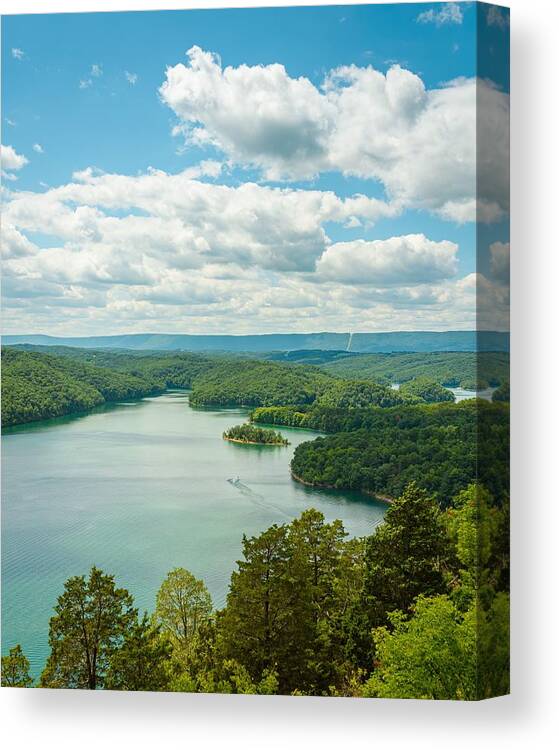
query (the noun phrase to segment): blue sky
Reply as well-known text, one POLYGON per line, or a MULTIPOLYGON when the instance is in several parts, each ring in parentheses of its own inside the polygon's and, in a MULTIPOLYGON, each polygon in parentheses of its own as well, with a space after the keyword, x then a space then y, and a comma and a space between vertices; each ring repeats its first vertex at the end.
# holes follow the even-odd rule
MULTIPOLYGON (((469 196, 457 194, 445 209, 445 181, 453 176, 453 138, 462 137, 463 84, 449 91, 448 82, 476 76, 474 3, 6 16, 2 20, 2 143, 28 162, 6 170, 4 199, 16 234, 13 253, 5 261, 5 329, 108 333, 112 325, 120 330, 185 330, 217 333, 326 327, 346 331, 356 325, 372 329, 471 327, 475 310, 443 311, 445 294, 425 287, 448 285, 448 307, 458 303, 449 288, 475 271, 476 224, 463 213, 469 196), (316 227, 307 228, 303 216, 270 248, 264 236, 281 234, 279 224, 248 236, 244 227, 238 243, 255 243, 253 252, 235 246, 234 226, 219 248, 213 249, 209 221, 191 218, 192 198, 181 206, 182 245, 164 257, 147 247, 128 259, 120 250, 125 224, 152 214, 141 201, 89 196, 90 180, 147 175, 148 169, 174 176, 208 161, 220 164, 219 171, 192 177, 203 185, 229 187, 234 191, 250 183, 262 188, 253 198, 260 207, 268 194, 262 190, 334 193, 340 202, 359 194, 399 208, 367 209, 362 217, 345 208, 327 212, 316 227), (204 291, 212 279, 252 277, 245 291, 253 298, 259 286, 283 288, 286 309, 274 320, 273 309, 282 308, 282 295, 262 298, 260 305, 273 308, 262 320, 237 299, 235 308, 224 285, 218 298, 204 291), (366 111, 369 100, 365 70, 372 68, 388 80, 390 69, 405 72, 388 91, 390 115, 380 108, 371 119, 378 143, 369 154, 366 111), (420 149, 427 136, 401 117, 422 117, 433 123, 433 176, 428 160, 410 179, 413 190, 406 187, 406 169, 414 169, 413 143, 420 149), (276 259, 281 249, 301 240, 311 259, 300 267, 276 259), (440 146, 441 127, 436 108, 448 107, 460 136, 449 134, 450 144, 440 146), (272 85, 271 101, 278 104, 251 123, 252 109, 243 96, 254 96, 255 107, 272 85), (106 259, 119 257, 119 265, 141 263, 143 271, 128 279, 106 259), (333 72, 353 65, 359 74, 337 78, 330 96, 323 87, 333 72), (370 279, 334 275, 342 262, 363 269, 370 279), (422 235, 430 245, 378 244, 391 238, 422 235), (395 280, 398 265, 418 262, 418 275, 404 274, 401 293, 395 280), (188 242, 204 248, 204 265, 198 259, 185 260, 188 242), (53 227, 48 210, 69 212, 65 226, 53 227), (317 110, 310 112, 303 88, 291 82, 306 79, 317 110), (75 280, 60 272, 60 261, 75 261, 75 280), (414 88, 425 98, 417 115, 402 108, 416 107, 414 88), (177 291, 167 306, 153 289, 177 291), (164 95, 167 68, 176 69, 176 79, 164 95), (289 137, 310 130, 289 154, 289 137), (54 191, 62 185, 77 185, 63 198, 54 191), (430 252, 439 266, 431 273, 425 266, 430 252), (315 278, 308 275, 311 261, 324 270, 315 278), (72 175, 91 167, 93 177, 85 180, 72 175), (339 104, 343 89, 351 89, 349 104, 339 104), (238 72, 233 82, 224 80, 226 67, 238 72), (202 52, 214 57, 207 76, 202 52), (352 283, 360 305, 351 313, 352 283), (352 136, 354 110, 363 122, 352 136), (270 66, 280 63, 286 70, 278 77, 270 66), (76 217, 88 216, 87 233, 76 217), (437 171, 444 170, 437 195, 437 171), (301 293, 301 317, 295 294, 301 293), (188 59, 186 50, 201 49, 188 59)), ((499 51, 509 30, 499 16, 479 25, 489 47, 497 49, 486 65, 501 90, 509 84, 499 51)), ((501 205, 485 224, 491 242, 507 242, 507 210, 501 205)), ((161 177, 160 195, 169 196, 167 205, 151 218, 160 222, 176 211, 171 181, 161 177)), ((94 185, 98 192, 109 189, 108 183, 94 185)))

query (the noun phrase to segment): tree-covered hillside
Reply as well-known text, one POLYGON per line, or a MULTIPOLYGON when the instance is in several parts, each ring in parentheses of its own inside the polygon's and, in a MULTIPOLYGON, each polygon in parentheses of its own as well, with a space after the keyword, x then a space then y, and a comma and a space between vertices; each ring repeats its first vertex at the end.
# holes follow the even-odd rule
POLYGON ((2 425, 6 426, 84 411, 100 404, 130 398, 136 398, 163 390, 165 386, 164 382, 156 378, 130 374, 79 362, 73 359, 31 352, 18 351, 12 348, 2 348, 2 425))
POLYGON ((352 409, 373 406, 389 407, 404 403, 405 398, 390 387, 369 381, 345 380, 340 379, 333 382, 319 397, 316 402, 316 406, 321 407, 345 409, 352 409))
POLYGON ((419 399, 429 403, 454 402, 454 394, 435 381, 431 380, 426 377, 419 377, 406 382, 400 387, 398 392, 400 396, 410 399, 419 399))
POLYGON ((509 452, 509 412, 507 406, 472 400, 453 405, 411 406, 364 410, 358 416, 338 414, 338 427, 348 430, 300 444, 296 449, 291 466, 294 477, 310 485, 356 490, 395 498, 409 482, 414 480, 442 503, 478 479, 495 497, 502 497, 508 490, 509 452))
POLYGON ((420 377, 425 377, 447 387, 459 387, 474 390, 498 385, 508 379, 509 365, 509 354, 500 352, 429 352, 423 353, 364 354, 338 358, 322 365, 322 369, 331 374, 346 378, 375 380, 384 383, 402 383, 420 377))
POLYGON ((313 367, 301 366, 289 366, 268 361, 240 360, 223 360, 193 382, 190 404, 197 406, 228 406, 232 405, 253 406, 260 406, 294 404, 310 404, 334 382, 334 378, 313 367))

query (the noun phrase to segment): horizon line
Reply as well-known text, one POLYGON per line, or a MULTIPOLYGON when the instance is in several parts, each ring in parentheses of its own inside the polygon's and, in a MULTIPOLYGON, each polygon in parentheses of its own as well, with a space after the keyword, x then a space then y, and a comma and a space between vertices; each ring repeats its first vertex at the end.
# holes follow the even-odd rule
POLYGON ((468 329, 449 329, 437 330, 421 329, 413 330, 408 329, 404 330, 372 331, 334 331, 330 330, 295 332, 287 332, 281 331, 261 333, 210 333, 154 332, 150 331, 117 333, 111 334, 96 333, 90 334, 58 334, 36 333, 0 333, 0 338, 31 336, 41 336, 49 338, 114 338, 124 336, 177 336, 200 337, 236 337, 293 336, 334 335, 342 336, 371 335, 416 334, 470 333, 481 334, 493 333, 510 334, 510 330, 502 330, 492 329, 488 330, 468 329))

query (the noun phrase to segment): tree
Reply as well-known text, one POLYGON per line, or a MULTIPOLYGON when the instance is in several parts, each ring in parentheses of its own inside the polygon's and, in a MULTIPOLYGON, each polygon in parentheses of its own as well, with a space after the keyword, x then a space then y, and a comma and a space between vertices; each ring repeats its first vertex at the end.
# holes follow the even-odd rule
POLYGON ((169 635, 174 645, 186 655, 199 628, 212 616, 212 604, 211 597, 203 581, 197 579, 187 570, 183 568, 176 568, 169 573, 157 593, 154 620, 161 628, 163 632, 169 635))
POLYGON ((306 658, 295 668, 300 689, 313 694, 327 694, 331 686, 339 682, 340 654, 341 643, 338 631, 340 622, 337 616, 338 597, 347 594, 342 585, 337 586, 341 575, 341 562, 344 550, 344 539, 346 533, 340 520, 326 523, 323 514, 312 508, 303 512, 289 527, 289 539, 292 552, 292 571, 299 577, 298 589, 307 592, 308 605, 306 614, 311 621, 297 636, 300 640, 305 633, 308 639, 305 648, 306 658))
POLYGON ((30 666, 29 661, 25 656, 19 644, 10 649, 9 654, 1 657, 1 685, 4 687, 29 687, 33 684, 33 680, 29 674, 29 670, 30 666))
POLYGON ((280 692, 290 692, 300 683, 300 671, 305 662, 305 652, 313 626, 310 591, 307 586, 303 558, 294 558, 288 527, 274 525, 258 536, 243 539, 243 560, 238 561, 238 570, 233 572, 226 606, 219 624, 225 655, 243 665, 248 671, 252 680, 259 681, 265 673, 277 672, 280 692))
POLYGON ((120 648, 112 654, 104 685, 105 689, 116 690, 145 691, 163 691, 168 689, 170 677, 170 661, 172 646, 169 640, 161 635, 159 627, 151 625, 146 612, 142 619, 136 622, 125 635, 123 642, 120 648))
POLYGON ((393 612, 389 618, 393 633, 385 626, 374 630, 376 652, 376 669, 363 688, 363 696, 368 697, 452 700, 474 700, 478 699, 477 680, 477 618, 473 608, 463 615, 446 595, 429 598, 419 596, 413 608, 413 615, 410 619, 402 612, 393 612))
POLYGON ((72 577, 66 581, 63 594, 59 597, 55 610, 56 614, 50 620, 49 635, 50 655, 40 681, 41 687, 98 689, 103 686, 110 659, 122 644, 128 631, 138 617, 131 596, 125 589, 116 587, 113 576, 105 574, 93 566, 87 579, 83 576, 72 577))
POLYGON ((414 483, 410 483, 400 497, 392 503, 385 515, 384 521, 366 542, 364 580, 360 600, 353 609, 352 616, 347 618, 348 647, 352 656, 360 667, 370 670, 374 654, 374 646, 371 642, 370 629, 389 624, 388 614, 395 610, 408 611, 417 596, 441 593, 445 590, 441 561, 445 553, 446 539, 441 512, 434 500, 414 483))

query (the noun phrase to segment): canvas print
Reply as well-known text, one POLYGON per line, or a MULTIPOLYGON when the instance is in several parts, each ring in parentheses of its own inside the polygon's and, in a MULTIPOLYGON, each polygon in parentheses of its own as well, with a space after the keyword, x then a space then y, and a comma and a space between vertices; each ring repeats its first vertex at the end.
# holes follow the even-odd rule
POLYGON ((471 701, 505 695, 509 689, 509 16, 505 7, 472 2, 447 2, 4 16, 2 27, 2 686, 11 687, 471 701))

